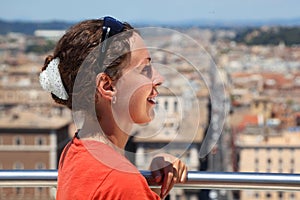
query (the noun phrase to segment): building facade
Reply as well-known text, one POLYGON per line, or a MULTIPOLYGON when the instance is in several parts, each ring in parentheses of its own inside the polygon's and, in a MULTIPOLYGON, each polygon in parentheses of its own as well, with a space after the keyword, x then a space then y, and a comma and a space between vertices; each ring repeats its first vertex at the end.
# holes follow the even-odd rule
MULTIPOLYGON (((53 169, 57 169, 58 159, 65 145, 69 140, 68 132, 69 128, 68 123, 61 127, 45 128, 14 128, 16 129, 8 128, 0 128, 0 168, 3 170, 34 170, 53 169)), ((42 188, 44 187, 32 188, 15 187, 13 188, 0 188, 0 199, 51 199, 55 199, 55 189, 51 188, 42 188)))
MULTIPOLYGON (((238 166, 239 172, 275 173, 300 173, 300 160, 298 159, 300 156, 300 127, 279 133, 277 132, 271 132, 267 135, 249 133, 238 136, 238 146, 239 156, 238 166)), ((257 199, 262 200, 293 200, 300 199, 300 192, 267 191, 241 191, 240 196, 240 200, 253 200, 257 199)))

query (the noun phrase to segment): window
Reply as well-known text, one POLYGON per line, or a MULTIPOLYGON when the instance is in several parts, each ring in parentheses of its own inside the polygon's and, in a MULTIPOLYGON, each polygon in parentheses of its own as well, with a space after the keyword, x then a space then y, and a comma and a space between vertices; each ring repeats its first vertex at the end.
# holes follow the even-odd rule
POLYGON ((278 192, 278 199, 281 200, 283 199, 283 192, 279 191, 281 192, 278 192))
POLYGON ((255 158, 255 172, 259 172, 259 159, 257 158, 255 158))
POLYGON ((35 187, 35 195, 36 197, 40 197, 42 194, 43 196, 43 194, 45 190, 45 188, 41 187, 35 187))
POLYGON ((295 199, 295 195, 296 194, 292 193, 290 195, 290 200, 294 200, 295 199))
POLYGON ((259 148, 257 147, 254 148, 255 158, 255 163, 254 161, 255 165, 255 170, 254 168, 255 172, 259 172, 259 157, 258 159, 259 155, 259 148))
POLYGON ((164 127, 169 128, 174 128, 175 126, 176 125, 172 122, 166 122, 165 124, 164 122, 164 127))
POLYGON ((269 172, 271 171, 271 164, 272 162, 270 158, 268 158, 267 163, 267 170, 266 168, 267 172, 269 172))
POLYGON ((18 161, 14 163, 13 168, 14 169, 19 170, 24 169, 24 164, 21 162, 18 161))
POLYGON ((44 169, 46 169, 46 167, 45 163, 41 162, 39 162, 35 164, 35 168, 39 170, 44 169))
POLYGON ((178 112, 178 102, 176 101, 174 101, 174 112, 178 112))
POLYGON ((282 173, 283 171, 282 163, 283 163, 282 159, 280 158, 278 162, 279 173, 282 173))
POLYGON ((46 138, 43 136, 37 136, 35 139, 35 145, 37 145, 41 146, 46 144, 46 138))
POLYGON ((165 110, 168 110, 168 101, 167 100, 164 102, 164 106, 165 110))
POLYGON ((266 195, 266 198, 269 199, 272 197, 271 193, 268 192, 266 195))
POLYGON ((15 194, 19 197, 23 196, 24 194, 24 188, 17 187, 13 190, 15 190, 15 194))
POLYGON ((13 144, 18 145, 23 145, 24 143, 24 138, 21 136, 15 136, 14 139, 13 144))

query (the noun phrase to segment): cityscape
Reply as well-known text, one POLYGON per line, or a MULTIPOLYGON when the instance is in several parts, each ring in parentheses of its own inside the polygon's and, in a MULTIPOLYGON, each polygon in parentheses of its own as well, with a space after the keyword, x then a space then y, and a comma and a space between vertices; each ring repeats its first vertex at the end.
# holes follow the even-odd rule
MULTIPOLYGON (((156 120, 149 126, 136 127, 127 145, 128 159, 140 169, 148 169, 151 153, 161 149, 181 158, 192 171, 231 172, 251 172, 300 173, 300 26, 284 27, 280 26, 234 27, 223 27, 215 28, 191 26, 187 27, 160 28, 158 32, 145 30, 145 39, 152 57, 152 62, 162 66, 166 79, 159 91, 156 120), (206 139, 213 142, 212 146, 206 144, 206 139), (202 149, 208 153, 201 156, 202 149), (162 29, 167 34, 160 34, 162 29)), ((49 94, 43 90, 39 84, 39 75, 46 56, 52 52, 55 44, 67 29, 37 29, 32 33, 8 32, 0 34, 0 169, 6 170, 11 169, 17 170, 28 169, 57 169, 58 162, 63 149, 75 133, 75 127, 70 110, 55 103, 49 94)), ((168 196, 169 200, 203 200, 208 199, 231 200, 300 200, 300 192, 264 191, 196 190, 187 190, 174 188, 168 196)), ((8 200, 13 199, 55 199, 55 188, 40 187, 36 188, 0 188, 0 199, 8 200)))

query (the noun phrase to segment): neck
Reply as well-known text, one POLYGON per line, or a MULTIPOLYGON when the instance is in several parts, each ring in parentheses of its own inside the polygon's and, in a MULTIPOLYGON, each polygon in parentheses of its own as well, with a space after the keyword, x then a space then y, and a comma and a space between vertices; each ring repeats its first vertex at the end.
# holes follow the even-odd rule
POLYGON ((121 129, 120 127, 124 127, 118 124, 113 120, 109 120, 109 118, 105 118, 101 120, 100 121, 100 125, 107 138, 108 138, 110 142, 119 148, 123 150, 125 149, 125 146, 128 140, 130 131, 131 131, 131 126, 127 125, 126 130, 121 129))
POLYGON ((131 125, 121 126, 126 128, 125 130, 121 130, 120 125, 118 124, 113 120, 112 120, 108 117, 107 117, 100 119, 96 119, 92 117, 86 116, 85 115, 85 119, 79 135, 81 139, 90 139, 99 141, 109 145, 122 154, 124 154, 124 150, 129 137, 129 134, 131 130, 131 125))

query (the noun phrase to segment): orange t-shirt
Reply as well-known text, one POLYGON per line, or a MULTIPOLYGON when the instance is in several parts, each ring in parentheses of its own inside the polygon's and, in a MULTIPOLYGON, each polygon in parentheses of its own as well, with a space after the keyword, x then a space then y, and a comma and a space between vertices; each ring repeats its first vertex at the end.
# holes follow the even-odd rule
POLYGON ((129 199, 131 200, 136 199, 141 200, 160 199, 160 197, 150 189, 144 177, 139 172, 136 167, 129 162, 126 158, 118 153, 111 147, 103 143, 90 140, 81 140, 74 137, 72 141, 66 146, 62 154, 59 165, 57 192, 56 199, 59 200, 116 200, 120 199, 125 200, 129 199))

